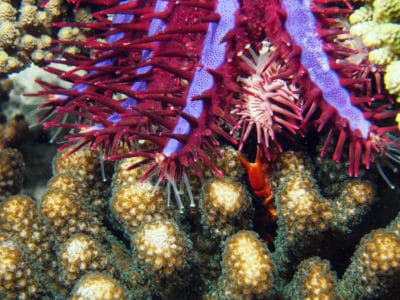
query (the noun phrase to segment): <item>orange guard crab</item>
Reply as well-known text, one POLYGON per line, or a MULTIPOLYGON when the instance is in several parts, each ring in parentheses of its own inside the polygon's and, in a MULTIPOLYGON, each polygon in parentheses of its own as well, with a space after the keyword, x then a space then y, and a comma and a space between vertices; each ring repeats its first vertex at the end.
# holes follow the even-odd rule
MULTIPOLYGON (((238 154, 238 158, 247 171, 249 183, 255 195, 259 196, 264 198, 263 205, 266 209, 266 215, 263 216, 261 221, 264 227, 268 227, 272 225, 276 222, 277 216, 276 210, 273 203, 273 194, 271 185, 270 181, 272 173, 271 163, 262 157, 262 152, 258 146, 254 163, 250 163, 239 151, 238 154)), ((272 237, 268 233, 265 238, 268 243, 272 242, 272 237)))

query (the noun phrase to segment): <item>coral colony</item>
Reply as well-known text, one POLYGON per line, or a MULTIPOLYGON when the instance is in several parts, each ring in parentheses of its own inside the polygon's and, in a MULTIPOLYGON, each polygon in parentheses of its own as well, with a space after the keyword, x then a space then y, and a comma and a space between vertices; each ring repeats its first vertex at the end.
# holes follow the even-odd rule
POLYGON ((76 24, 55 24, 59 27, 72 26, 92 29, 94 33, 84 41, 56 41, 62 45, 74 45, 82 48, 82 54, 64 54, 63 60, 52 60, 73 68, 66 72, 49 66, 46 70, 73 84, 71 88, 62 88, 46 82, 39 82, 46 89, 39 94, 48 98, 40 108, 48 110, 41 121, 45 128, 58 127, 70 129, 66 143, 62 148, 74 147, 74 151, 88 145, 93 149, 101 149, 106 159, 115 160, 128 157, 144 157, 131 167, 148 164, 143 180, 154 175, 175 191, 179 208, 183 209, 176 181, 182 182, 188 190, 187 168, 194 169, 197 175, 202 175, 197 163, 201 161, 218 175, 222 174, 210 160, 210 153, 218 155, 219 137, 239 146, 240 151, 248 141, 251 131, 256 128, 257 140, 266 158, 270 159, 274 153, 283 151, 280 140, 290 135, 303 137, 310 128, 325 129, 328 133, 321 155, 325 154, 331 141, 337 139, 333 159, 338 162, 348 144, 349 175, 357 177, 361 163, 368 169, 376 160, 381 171, 380 159, 386 158, 398 164, 400 149, 397 126, 386 125, 385 120, 394 118, 397 112, 388 108, 390 100, 381 87, 381 69, 369 62, 366 48, 349 34, 346 20, 353 10, 347 0, 264 0, 164 1, 71 0, 78 8, 83 2, 99 8, 93 15, 97 22, 76 24), (235 131, 241 132, 240 141, 233 139, 235 131), (137 140, 146 141, 145 146, 135 145, 137 140))
POLYGON ((400 115, 391 97, 400 103, 400 0, 109 0, 0 0, 0 99, 5 113, 18 111, 29 117, 39 112, 44 128, 54 128, 55 135, 65 133, 65 142, 54 158, 46 139, 34 135, 23 115, 0 117, 0 299, 70 299, 74 300, 143 299, 398 299, 400 271, 400 189, 390 190, 363 169, 375 166, 385 177, 400 161, 400 137, 395 117, 400 115), (16 95, 32 72, 31 78, 41 78, 40 108, 28 115, 22 106, 29 100, 16 95), (37 181, 44 171, 52 158, 52 178, 45 183, 37 181), (26 67, 32 62, 45 65, 47 71, 59 77, 37 74, 39 67, 26 67), (3 80, 3 76, 22 69, 22 73, 3 80))

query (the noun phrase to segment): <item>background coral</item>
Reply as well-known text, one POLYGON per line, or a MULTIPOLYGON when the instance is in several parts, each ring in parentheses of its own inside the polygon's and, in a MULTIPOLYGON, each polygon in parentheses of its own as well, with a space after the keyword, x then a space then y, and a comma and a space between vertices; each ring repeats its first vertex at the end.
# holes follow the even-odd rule
POLYGON ((339 192, 335 195, 336 199, 328 199, 321 194, 319 187, 313 176, 313 170, 310 159, 305 159, 304 154, 292 152, 286 152, 279 157, 276 163, 277 171, 274 175, 275 197, 278 216, 278 232, 275 245, 277 249, 274 254, 277 262, 277 267, 282 276, 287 276, 287 272, 291 273, 293 265, 288 265, 287 262, 300 261, 311 255, 321 255, 323 250, 322 245, 322 237, 329 232, 339 234, 351 232, 354 227, 360 223, 376 199, 374 185, 365 180, 353 179, 343 183, 339 192))
MULTIPOLYGON (((384 77, 384 84, 389 93, 394 95, 400 103, 400 82, 398 74, 400 73, 400 2, 396 0, 375 0, 373 1, 365 1, 365 5, 360 7, 350 16, 349 20, 351 24, 350 33, 361 38, 363 44, 369 49, 368 54, 369 60, 373 63, 379 66, 386 66, 386 71, 384 77)), ((400 126, 399 114, 396 120, 400 126)))
MULTIPOLYGON (((208 183, 217 182, 230 188, 233 198, 221 198, 225 204, 232 202, 237 209, 230 210, 225 207, 219 214, 224 217, 212 218, 214 225, 206 220, 218 211, 213 205, 210 213, 204 206, 210 196, 207 187, 199 196, 201 205, 193 207, 184 214, 180 214, 175 207, 167 207, 163 196, 148 182, 143 184, 125 169, 122 177, 114 175, 114 181, 101 179, 98 155, 82 148, 82 153, 68 157, 57 155, 54 177, 48 182, 48 190, 38 203, 26 196, 14 196, 6 199, 0 207, 0 237, 12 244, 17 254, 16 267, 26 270, 26 281, 31 288, 19 288, 5 283, 2 293, 7 297, 28 295, 32 298, 44 296, 53 297, 71 297, 75 299, 106 299, 103 297, 126 299, 144 299, 155 297, 226 299, 261 298, 277 299, 285 296, 300 299, 304 297, 333 297, 337 295, 347 295, 350 286, 368 286, 372 292, 368 294, 363 290, 362 296, 392 295, 400 264, 396 251, 400 216, 386 228, 371 233, 362 239, 348 266, 344 266, 342 279, 335 275, 337 262, 328 253, 336 248, 337 240, 349 240, 376 200, 374 185, 363 179, 344 181, 339 189, 328 198, 319 191, 321 184, 314 177, 313 159, 301 153, 287 152, 276 161, 273 184, 278 216, 277 236, 271 249, 251 229, 250 218, 253 204, 241 183, 232 178, 212 179, 208 183), (106 193, 92 193, 90 187, 95 186, 107 190, 111 184, 114 191, 113 197, 106 193), (119 196, 123 200, 122 211, 113 210, 112 204, 119 196), (383 286, 376 287, 376 277, 386 278, 383 286), (41 281, 35 281, 31 274, 39 271, 41 281), (359 270, 370 270, 367 277, 358 275, 359 270), (110 287, 108 292, 98 286, 99 281, 110 287), (111 204, 97 206, 95 200, 111 204), (160 200, 152 199, 151 190, 160 200), (380 247, 384 242, 391 247, 380 247), (241 231, 245 222, 247 231, 241 231), (359 259, 367 255, 369 260, 359 259), (129 200, 135 197, 140 200, 129 200)), ((229 195, 214 193, 213 197, 229 195)), ((122 171, 116 167, 116 174, 122 171)))
POLYGON ((0 200, 4 200, 8 196, 16 194, 21 191, 22 186, 24 177, 25 168, 25 164, 24 159, 22 155, 17 149, 9 148, 0 149, 0 200))
MULTIPOLYGON (((32 62, 39 65, 43 65, 46 60, 54 58, 54 51, 50 50, 52 43, 52 39, 56 39, 56 31, 53 26, 53 22, 62 20, 68 17, 76 22, 89 22, 92 18, 88 7, 83 7, 79 9, 73 14, 66 13, 68 9, 63 0, 49 0, 45 6, 41 7, 41 1, 37 0, 10 1, 8 0, 0 2, 0 78, 6 75, 20 70, 28 65, 32 62)), ((58 31, 58 37, 68 41, 73 40, 79 40, 83 39, 85 30, 78 29, 66 28, 58 31)), ((72 46, 68 46, 65 50, 71 53, 77 53, 78 49, 72 46)))
POLYGON ((2 121, 4 121, 0 125, 0 148, 13 147, 17 147, 21 142, 24 139, 28 136, 28 124, 25 120, 24 115, 16 115, 7 122, 5 116, 2 121))
POLYGON ((45 60, 52 58, 52 52, 45 50, 51 46, 51 24, 60 16, 62 0, 50 0, 48 6, 43 9, 39 8, 39 4, 34 1, 22 1, 18 6, 14 6, 15 2, 2 1, 0 5, 0 76, 6 74, 20 70, 32 61, 39 64, 43 64, 45 60))

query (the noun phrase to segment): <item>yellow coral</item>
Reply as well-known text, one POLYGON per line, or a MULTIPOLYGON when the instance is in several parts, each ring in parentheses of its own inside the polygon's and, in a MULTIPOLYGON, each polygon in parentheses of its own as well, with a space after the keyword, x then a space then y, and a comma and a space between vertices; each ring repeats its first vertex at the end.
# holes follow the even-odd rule
POLYGON ((20 17, 19 15, 20 23, 21 27, 37 26, 38 24, 38 20, 36 17, 37 12, 38 10, 38 6, 26 4, 21 7, 20 17))
POLYGON ((352 258, 351 264, 345 272, 339 285, 342 296, 346 299, 375 298, 379 298, 386 289, 398 285, 398 275, 400 272, 400 237, 392 232, 378 229, 363 237, 352 258))
POLYGON ((38 11, 36 14, 37 24, 45 25, 46 26, 50 26, 51 21, 49 20, 46 12, 42 11, 38 11))
POLYGON ((58 34, 58 38, 61 40, 70 41, 75 40, 80 33, 79 29, 78 28, 70 27, 63 27, 59 30, 58 34))
POLYGON ((142 225, 132 238, 132 245, 134 248, 134 254, 140 267, 144 269, 149 274, 160 277, 170 277, 178 274, 178 272, 184 269, 188 269, 191 255, 190 254, 192 245, 185 233, 181 231, 175 222, 165 218, 159 218, 151 221, 142 225))
MULTIPOLYGON (((240 178, 245 172, 245 170, 243 166, 240 162, 238 158, 237 151, 234 147, 230 146, 225 146, 218 150, 222 154, 222 158, 215 155, 211 155, 211 160, 214 166, 224 174, 224 175, 236 178, 240 178)), ((205 181, 212 179, 216 177, 215 173, 208 167, 200 162, 198 166, 203 179, 201 181, 193 168, 188 170, 188 175, 191 188, 195 197, 199 197, 202 191, 203 186, 205 181)))
POLYGON ((331 269, 328 260, 322 260, 318 257, 313 257, 301 262, 293 279, 285 290, 285 298, 298 300, 302 299, 317 300, 323 300, 338 299, 335 292, 336 278, 336 274, 331 269))
POLYGON ((46 35, 41 35, 38 41, 38 45, 37 43, 39 49, 45 49, 51 46, 52 40, 50 36, 46 35))
POLYGON ((284 225, 286 233, 286 242, 290 244, 302 237, 309 235, 313 235, 326 230, 330 227, 330 223, 333 217, 333 210, 332 203, 324 198, 319 194, 316 182, 311 178, 298 173, 298 174, 289 175, 282 189, 277 196, 277 206, 280 222, 284 225))
POLYGON ((1 242, 0 245, 0 280, 2 289, 4 290, 11 287, 13 285, 18 285, 14 281, 16 280, 15 275, 16 270, 23 264, 23 253, 16 242, 8 241, 6 242, 1 242))
POLYGON ((18 70, 24 66, 24 62, 19 58, 11 56, 9 56, 6 65, 0 71, 4 73, 10 73, 18 70))
POLYGON ((0 206, 0 230, 6 233, 25 246, 25 248, 28 252, 34 258, 36 262, 43 266, 46 266, 45 270, 50 277, 54 276, 55 272, 55 265, 52 263, 56 260, 51 252, 52 238, 51 230, 49 228, 43 221, 41 217, 38 213, 36 203, 30 197, 23 195, 17 195, 7 198, 0 206))
POLYGON ((220 280, 221 297, 224 299, 248 299, 261 298, 266 299, 271 291, 273 284, 273 276, 274 266, 271 253, 268 250, 264 242, 262 242, 254 232, 246 231, 240 231, 227 239, 225 243, 222 262, 223 274, 220 280))
POLYGON ((0 72, 3 72, 1 71, 6 69, 6 68, 9 56, 8 56, 7 52, 3 51, 5 50, 0 49, 0 72))
POLYGON ((4 200, 8 196, 19 193, 22 187, 25 169, 25 165, 24 160, 22 154, 18 150, 11 148, 0 149, 0 200, 4 200))
POLYGON ((8 231, 13 231, 18 233, 22 237, 29 237, 30 232, 26 232, 26 230, 31 230, 37 214, 36 209, 36 205, 34 201, 29 197, 24 195, 17 195, 15 196, 11 196, 0 205, 0 215, 1 229, 8 231))
POLYGON ((84 204, 80 199, 77 199, 74 195, 59 189, 50 189, 43 196, 39 206, 40 211, 47 221, 55 231, 59 240, 63 240, 71 236, 76 233, 88 233, 97 236, 101 231, 100 219, 91 211, 84 204))
POLYGON ((397 53, 400 51, 400 24, 386 23, 381 24, 377 23, 374 23, 371 31, 368 31, 362 38, 364 44, 368 47, 374 47, 372 48, 379 47, 385 45, 389 47, 397 53))
POLYGON ((335 227, 339 228, 343 231, 349 230, 347 226, 357 220, 360 221, 364 211, 367 211, 370 206, 371 206, 375 199, 375 188, 372 184, 367 181, 360 181, 352 180, 354 181, 347 182, 344 187, 339 198, 335 203, 335 227))
POLYGON ((61 13, 62 0, 50 0, 44 8, 40 8, 40 2, 35 0, 14 1, 2 0, 0 4, 0 75, 8 74, 19 70, 28 64, 32 61, 38 64, 43 64, 46 59, 52 58, 52 52, 44 50, 50 47, 50 35, 45 40, 39 35, 45 33, 52 34, 52 24, 61 13), (7 56, 2 53, 5 52, 7 56))
POLYGON ((45 7, 45 11, 49 19, 54 19, 60 15, 61 14, 61 10, 60 7, 63 1, 64 0, 49 0, 46 5, 45 7))
MULTIPOLYGON (((222 158, 216 156, 212 157, 212 161, 216 168, 221 171, 224 175, 236 178, 240 178, 245 172, 245 170, 238 158, 237 151, 234 147, 230 146, 224 146, 219 150, 222 156, 222 158)), ((205 173, 205 178, 211 178, 215 176, 209 168, 206 168, 205 173)))
POLYGON ((165 213, 167 209, 164 194, 159 187, 156 191, 153 184, 148 181, 143 183, 137 181, 132 183, 124 185, 115 191, 110 204, 112 212, 119 222, 123 224, 129 234, 133 234, 144 221, 149 221, 156 216, 159 216, 165 213))
POLYGON ((18 243, 12 240, 0 241, 0 294, 3 293, 6 295, 6 299, 29 299, 36 298, 37 294, 36 294, 41 288, 39 280, 39 276, 35 276, 34 271, 27 262, 27 257, 25 256, 23 251, 18 243))
POLYGON ((4 148, 17 146, 22 140, 26 138, 28 131, 28 125, 23 116, 19 115, 15 115, 12 119, 8 120, 6 124, 0 124, 0 148, 4 148))
POLYGON ((69 155, 68 156, 68 152, 72 150, 68 148, 58 153, 57 154, 53 161, 53 174, 69 172, 73 174, 85 184, 88 186, 92 186, 95 182, 100 180, 101 176, 101 172, 100 155, 98 151, 90 150, 86 148, 81 149, 69 155))
POLYGON ((30 57, 33 62, 39 64, 45 61, 46 60, 51 59, 53 56, 50 52, 44 51, 40 49, 37 49, 31 53, 30 57))
POLYGON ((16 20, 17 10, 10 4, 5 2, 1 2, 0 5, 0 22, 9 21, 14 21, 16 20))
POLYGON ((0 23, 0 47, 8 47, 12 45, 17 37, 19 36, 19 32, 16 26, 13 22, 5 21, 0 23))
POLYGON ((35 49, 37 46, 37 41, 35 37, 29 34, 25 35, 24 35, 21 40, 21 46, 22 50, 29 51, 35 49))
POLYGON ((275 168, 274 176, 272 184, 276 187, 282 184, 286 177, 288 175, 292 173, 297 173, 302 174, 305 176, 311 176, 312 172, 311 164, 308 158, 304 154, 296 152, 290 151, 286 151, 279 156, 274 165, 274 170, 275 168))
POLYGON ((400 20, 400 1, 396 0, 373 0, 371 5, 368 3, 355 11, 349 18, 351 24, 350 33, 361 38, 363 44, 369 48, 368 60, 372 63, 381 66, 387 66, 385 78, 385 86, 389 93, 396 95, 397 99, 400 100, 400 96, 399 72, 399 68, 396 64, 400 57, 400 24, 398 24, 400 20))
POLYGON ((381 47, 383 48, 374 49, 369 52, 368 55, 369 60, 373 63, 379 65, 387 65, 391 62, 396 59, 396 55, 391 50, 389 47, 381 47))
POLYGON ((251 198, 244 185, 232 179, 224 177, 211 180, 205 185, 202 200, 201 198, 200 204, 203 224, 217 236, 224 236, 232 234, 239 227, 243 229, 249 228, 251 226, 248 221, 251 219, 251 198), (242 227, 237 224, 241 223, 242 227))
POLYGON ((373 19, 382 22, 395 22, 399 21, 400 17, 400 1, 396 0, 375 0, 373 3, 374 10, 373 15, 373 19))
POLYGON ((307 236, 316 236, 329 229, 346 232, 351 227, 360 222, 364 214, 371 206, 375 199, 375 188, 370 182, 354 180, 347 182, 342 188, 340 194, 337 199, 333 201, 326 199, 320 194, 318 186, 315 180, 311 175, 309 162, 305 160, 303 155, 299 153, 288 152, 281 155, 277 161, 277 170, 274 174, 274 179, 276 192, 276 201, 278 216, 278 224, 281 228, 282 239, 283 238, 288 247, 295 246, 297 242, 307 236), (305 171, 299 172, 300 169, 305 171))
MULTIPOLYGON (((396 116, 396 121, 398 125, 398 126, 400 130, 400 114, 399 112, 396 116)), ((400 102, 399 100, 398 102, 400 102)))
POLYGON ((107 269, 110 263, 105 249, 102 247, 101 242, 90 236, 83 234, 76 234, 62 244, 58 255, 61 274, 60 275, 62 282, 67 285, 71 285, 78 279, 80 275, 89 270, 94 271, 99 271, 107 269))
POLYGON ((351 14, 349 18, 349 22, 352 24, 355 24, 367 21, 372 19, 373 11, 373 10, 372 6, 368 5, 365 5, 356 10, 351 14))
POLYGON ((85 187, 79 179, 71 173, 69 172, 65 172, 67 173, 59 173, 55 175, 48 181, 47 186, 49 190, 52 189, 59 189, 67 193, 71 194, 80 199, 83 199, 86 195, 86 191, 85 187))
POLYGON ((118 189, 120 187, 125 184, 129 184, 137 181, 145 174, 146 166, 129 169, 129 167, 143 160, 145 158, 138 156, 140 157, 134 157, 122 159, 117 161, 115 165, 115 169, 112 183, 114 188, 118 189))
POLYGON ((386 73, 384 77, 384 82, 386 87, 391 94, 393 94, 400 93, 400 75, 399 77, 400 71, 400 60, 396 60, 398 61, 393 61, 388 65, 386 69, 386 73))
POLYGON ((117 281, 113 279, 107 275, 102 273, 91 273, 86 275, 76 284, 72 293, 71 300, 123 300, 127 299, 126 291, 122 285, 117 281))
POLYGON ((225 217, 229 215, 236 216, 241 210, 249 205, 249 197, 245 190, 243 185, 228 178, 223 179, 216 179, 211 181, 207 184, 204 203, 205 208, 208 208, 208 212, 211 214, 220 214, 225 217))

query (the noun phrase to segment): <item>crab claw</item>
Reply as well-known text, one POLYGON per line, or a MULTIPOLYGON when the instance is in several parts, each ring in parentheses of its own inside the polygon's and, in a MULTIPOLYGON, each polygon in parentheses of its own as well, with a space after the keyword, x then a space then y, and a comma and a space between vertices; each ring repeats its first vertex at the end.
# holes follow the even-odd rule
POLYGON ((250 184, 254 193, 258 196, 262 197, 266 197, 266 205, 272 200, 272 188, 270 183, 271 173, 271 168, 270 163, 262 159, 262 153, 257 145, 257 149, 255 162, 251 163, 238 151, 238 157, 240 161, 245 168, 247 172, 250 184))

